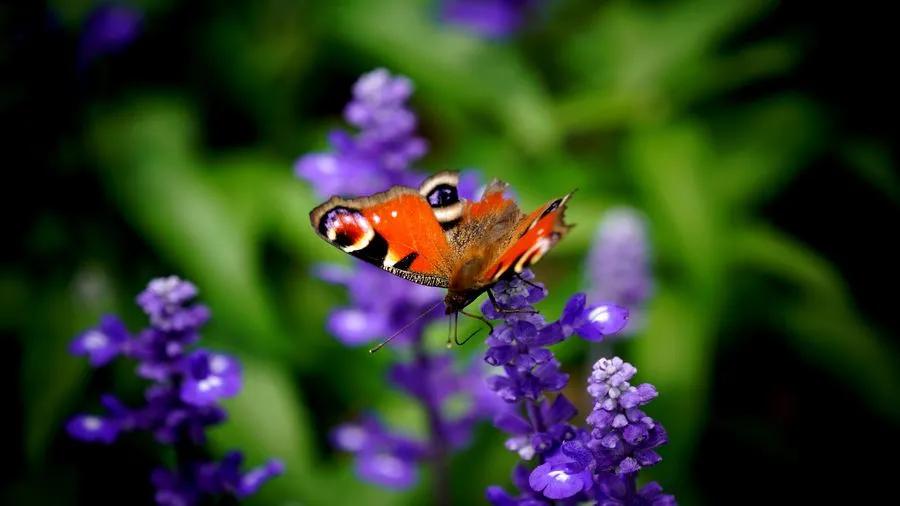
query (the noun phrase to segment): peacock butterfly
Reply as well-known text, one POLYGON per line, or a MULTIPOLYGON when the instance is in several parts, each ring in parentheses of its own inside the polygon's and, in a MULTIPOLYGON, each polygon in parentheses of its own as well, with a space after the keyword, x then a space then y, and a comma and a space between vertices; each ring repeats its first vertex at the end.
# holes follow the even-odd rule
POLYGON ((400 186, 366 197, 347 199, 335 196, 310 212, 311 225, 322 238, 343 251, 403 278, 419 284, 448 289, 444 302, 447 314, 460 312, 469 304, 503 278, 514 276, 540 259, 570 228, 563 220, 566 203, 572 193, 551 201, 527 215, 521 212, 515 202, 504 195, 507 184, 496 179, 487 186, 480 201, 469 201, 458 196, 459 173, 441 172, 426 179, 418 189, 400 186))

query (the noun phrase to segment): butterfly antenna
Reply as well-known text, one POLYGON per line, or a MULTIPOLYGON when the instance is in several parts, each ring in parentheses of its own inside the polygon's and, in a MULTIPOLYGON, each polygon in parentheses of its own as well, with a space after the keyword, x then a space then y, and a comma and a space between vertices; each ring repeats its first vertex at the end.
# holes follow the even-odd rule
POLYGON ((394 333, 389 337, 374 347, 369 350, 369 353, 375 353, 387 344, 397 336, 406 330, 415 323, 430 313, 444 301, 439 301, 427 309, 394 333))

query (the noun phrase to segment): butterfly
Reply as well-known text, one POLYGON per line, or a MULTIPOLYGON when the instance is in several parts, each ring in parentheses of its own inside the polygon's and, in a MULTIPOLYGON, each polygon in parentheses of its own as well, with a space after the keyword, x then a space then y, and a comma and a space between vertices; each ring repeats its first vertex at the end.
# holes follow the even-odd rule
POLYGON ((540 260, 571 228, 563 221, 566 204, 572 193, 550 201, 528 214, 524 214, 513 200, 505 195, 507 183, 494 179, 485 189, 480 199, 474 202, 460 197, 458 190, 459 176, 458 172, 444 171, 427 178, 418 189, 400 186, 367 197, 353 198, 333 197, 310 212, 311 225, 319 236, 342 251, 415 283, 448 289, 444 301, 447 314, 458 313, 486 291, 497 308, 497 303, 490 289, 498 281, 519 275, 524 269, 540 260))

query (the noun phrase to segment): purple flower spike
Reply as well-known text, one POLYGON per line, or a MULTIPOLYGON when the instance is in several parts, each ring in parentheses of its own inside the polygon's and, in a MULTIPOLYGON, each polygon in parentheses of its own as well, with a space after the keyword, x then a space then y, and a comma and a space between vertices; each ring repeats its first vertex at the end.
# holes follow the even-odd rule
MULTIPOLYGON (((352 276, 342 270, 331 266, 318 266, 317 273, 328 281, 344 283, 350 291, 351 305, 334 311, 329 317, 328 330, 347 346, 357 346, 370 343, 376 340, 385 338, 400 330, 416 316, 431 307, 442 298, 440 289, 418 285, 412 285, 408 281, 392 276, 369 264, 360 264, 352 276), (374 292, 380 295, 373 298, 374 292)), ((442 316, 436 308, 430 315, 409 327, 394 339, 395 343, 408 343, 421 334, 427 324, 442 316)))
POLYGON ((637 210, 626 207, 612 209, 606 212, 597 230, 593 246, 587 262, 590 280, 590 296, 592 300, 605 301, 625 307, 633 316, 633 321, 626 334, 638 331, 644 325, 644 308, 653 291, 650 243, 646 218, 637 210))
POLYGON ((214 404, 220 399, 237 395, 241 387, 241 373, 239 364, 234 358, 224 354, 211 353, 204 350, 197 350, 187 358, 185 377, 181 387, 180 397, 183 401, 194 406, 209 406, 214 404))
POLYGON ((70 353, 77 356, 82 355, 88 355, 90 364, 94 367, 99 367, 105 365, 122 352, 122 348, 129 338, 129 334, 123 323, 115 316, 107 315, 102 318, 99 326, 88 330, 77 337, 72 342, 69 349, 70 353))
POLYGON ((410 170, 410 165, 427 153, 427 143, 416 135, 417 118, 405 104, 413 92, 412 84, 407 77, 391 75, 386 69, 377 69, 360 77, 353 88, 353 99, 346 107, 344 113, 345 119, 360 130, 356 136, 340 130, 330 133, 332 152, 307 154, 295 163, 295 172, 297 176, 310 182, 320 197, 326 198, 332 195, 356 195, 373 193, 397 185, 415 186, 421 178, 410 170))
POLYGON ((165 278, 158 278, 151 281, 148 286, 137 298, 137 302, 149 317, 154 327, 165 332, 173 331, 177 332, 195 329, 203 325, 209 318, 210 314, 207 307, 199 304, 191 306, 184 306, 198 294, 196 286, 191 282, 182 280, 176 276, 170 276, 165 278))
POLYGON ((255 493, 265 481, 283 472, 283 465, 276 459, 246 473, 241 473, 242 455, 233 451, 220 461, 184 459, 182 454, 202 453, 208 427, 225 421, 226 413, 217 401, 236 395, 241 387, 241 366, 235 357, 192 347, 199 338, 199 328, 209 317, 209 310, 201 304, 190 304, 198 289, 191 283, 173 276, 154 280, 136 300, 149 317, 151 326, 130 337, 122 323, 114 317, 104 317, 100 325, 76 338, 70 348, 74 354, 89 355, 92 365, 100 365, 121 354, 138 361, 137 375, 153 382, 144 392, 145 405, 130 409, 112 394, 103 395, 101 402, 108 414, 104 416, 79 415, 69 421, 66 428, 72 437, 83 441, 113 443, 120 433, 139 430, 152 433, 158 442, 175 447, 179 463, 175 470, 157 469, 151 476, 157 504, 179 506, 221 502, 219 495, 240 499, 255 493))
POLYGON ((66 429, 69 434, 74 438, 87 442, 97 442, 107 444, 111 444, 116 440, 120 430, 118 423, 114 420, 93 415, 78 415, 70 420, 67 424, 66 429))
POLYGON ((667 435, 660 424, 645 414, 638 408, 649 403, 657 394, 652 385, 644 384, 636 387, 629 384, 637 369, 617 356, 611 359, 602 358, 596 362, 589 380, 588 393, 597 400, 593 410, 586 421, 593 426, 591 446, 599 455, 598 466, 601 470, 630 475, 644 467, 653 465, 661 460, 655 449, 667 442, 667 435))
MULTIPOLYGON (((548 346, 559 342, 576 333, 589 340, 599 340, 623 328, 628 318, 628 310, 613 304, 588 305, 586 294, 575 294, 568 302, 559 321, 547 323, 541 315, 534 312, 531 304, 545 296, 544 288, 513 279, 495 284, 495 297, 500 305, 523 311, 498 313, 487 302, 482 310, 489 317, 503 316, 503 322, 496 326, 487 340, 486 363, 502 368, 503 374, 488 378, 488 386, 512 408, 494 419, 494 425, 511 435, 505 442, 506 448, 517 453, 523 461, 537 461, 538 465, 531 471, 520 465, 513 474, 521 493, 517 498, 498 487, 490 487, 485 494, 489 502, 499 506, 524 505, 591 503, 613 506, 665 504, 673 498, 652 487, 638 490, 635 484, 637 472, 662 460, 655 450, 668 440, 664 428, 639 409, 658 395, 655 388, 648 384, 633 386, 629 383, 637 369, 619 358, 602 359, 595 364, 587 390, 597 401, 587 420, 588 430, 570 424, 577 408, 560 392, 569 380, 548 346)), ((522 278, 532 279, 531 273, 526 271, 522 278)))
POLYGON ((424 445, 412 439, 389 432, 376 418, 369 416, 359 423, 343 425, 334 430, 331 436, 333 442, 338 448, 355 454, 356 470, 361 479, 392 489, 403 489, 413 485, 417 479, 417 464, 427 453, 424 445))

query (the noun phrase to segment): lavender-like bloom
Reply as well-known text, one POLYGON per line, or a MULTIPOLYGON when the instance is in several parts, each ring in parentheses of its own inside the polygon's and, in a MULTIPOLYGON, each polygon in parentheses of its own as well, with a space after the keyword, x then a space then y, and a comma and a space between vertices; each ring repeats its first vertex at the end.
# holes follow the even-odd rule
POLYGON ((386 69, 377 69, 362 76, 354 85, 353 98, 344 111, 346 121, 360 130, 355 136, 344 130, 333 130, 329 136, 332 152, 306 154, 295 163, 295 173, 312 184, 318 195, 323 198, 335 195, 354 195, 370 194, 397 185, 416 186, 422 178, 410 170, 410 165, 427 153, 427 143, 416 135, 417 116, 405 105, 413 90, 411 80, 402 76, 394 77, 386 69))
POLYGON ((356 467, 358 475, 365 480, 389 488, 401 489, 409 487, 416 481, 418 472, 417 463, 425 458, 428 452, 427 446, 421 442, 389 430, 374 416, 369 416, 356 423, 347 423, 336 428, 332 434, 333 442, 339 449, 356 454, 356 467))
POLYGON ((656 388, 646 383, 633 387, 629 382, 636 372, 634 367, 618 357, 611 359, 602 358, 596 362, 589 380, 588 393, 597 400, 594 409, 587 419, 588 424, 593 425, 591 447, 599 450, 604 460, 598 464, 603 470, 623 474, 632 473, 659 462, 662 458, 653 450, 667 442, 667 436, 663 428, 639 409, 657 396, 656 388))
POLYGON ((563 504, 591 501, 606 505, 674 505, 674 498, 662 492, 655 482, 637 490, 635 483, 636 472, 661 460, 655 449, 666 442, 665 429, 638 409, 656 396, 656 391, 649 383, 631 387, 629 381, 637 370, 618 358, 600 360, 595 367, 587 391, 598 401, 587 419, 588 429, 572 425, 577 409, 561 392, 568 382, 568 375, 561 371, 559 363, 547 347, 576 334, 590 341, 597 341, 624 328, 628 318, 626 309, 614 304, 587 304, 584 293, 571 297, 559 321, 548 323, 531 305, 546 296, 545 290, 532 282, 533 276, 527 270, 520 277, 500 282, 494 287, 497 301, 504 309, 500 313, 487 301, 481 310, 490 318, 502 317, 503 321, 489 336, 485 362, 503 369, 503 374, 489 378, 489 387, 514 408, 495 417, 494 424, 512 436, 506 442, 507 449, 516 452, 523 461, 536 461, 536 466, 530 471, 521 463, 516 468, 512 479, 520 491, 516 497, 498 487, 490 487, 486 492, 487 499, 496 506, 563 504))
POLYGON ((540 0, 443 0, 442 15, 444 21, 464 28, 478 36, 488 38, 500 38, 508 36, 519 30, 523 25, 527 18, 541 2, 540 0))
MULTIPOLYGON (((241 369, 237 359, 228 355, 190 347, 199 337, 199 329, 209 318, 209 309, 204 305, 191 303, 198 291, 192 283, 173 277, 154 279, 136 299, 149 318, 152 325, 131 337, 122 322, 111 316, 104 317, 99 326, 76 337, 69 348, 74 355, 88 355, 93 367, 104 365, 119 355, 138 360, 137 374, 154 382, 145 390, 146 405, 129 408, 113 395, 103 395, 101 402, 106 411, 105 415, 78 414, 68 422, 66 429, 73 438, 88 442, 113 443, 123 432, 150 431, 160 443, 176 446, 176 451, 204 444, 206 427, 223 422, 227 415, 218 403, 221 399, 237 395, 241 387, 241 369)), ((155 499, 159 505, 196 505, 205 498, 225 494, 239 499, 254 493, 264 481, 283 472, 283 465, 274 459, 260 467, 245 473, 239 472, 243 457, 239 452, 231 452, 220 462, 204 460, 181 463, 176 471, 158 469, 151 478, 157 490, 155 499)))
MULTIPOLYGON (((473 426, 477 421, 492 417, 505 407, 485 388, 483 364, 479 363, 462 371, 456 370, 450 354, 426 353, 422 340, 426 326, 444 316, 437 305, 443 297, 442 290, 413 284, 367 264, 357 263, 352 269, 331 265, 317 266, 316 273, 322 280, 348 287, 350 303, 332 312, 327 324, 330 331, 345 344, 355 346, 386 338, 406 327, 391 343, 409 348, 411 360, 393 365, 390 374, 391 384, 414 398, 426 413, 429 429, 427 438, 413 438, 387 428, 371 413, 358 422, 341 425, 331 433, 335 446, 354 455, 356 471, 361 479, 389 488, 407 488, 415 483, 420 465, 429 462, 435 469, 435 504, 449 501, 448 479, 449 453, 467 444, 473 426), (452 399, 468 401, 468 406, 454 410, 452 399), (434 310, 411 325, 405 326, 430 308, 434 310)), ((394 185, 417 186, 424 178, 411 170, 411 164, 426 153, 426 142, 415 134, 416 116, 405 104, 412 92, 412 84, 407 78, 379 69, 362 76, 354 86, 353 98, 344 111, 345 119, 360 130, 355 136, 343 131, 331 132, 332 152, 304 155, 295 165, 296 174, 311 183, 319 196, 371 194, 394 185)), ((459 188, 461 197, 474 197, 478 178, 464 173, 459 188)))
POLYGON ((125 326, 116 316, 106 315, 101 320, 100 324, 96 327, 88 330, 78 336, 70 345, 70 353, 74 355, 88 355, 90 364, 94 367, 99 367, 108 363, 123 351, 123 345, 128 341, 130 337, 125 326))
MULTIPOLYGON (((328 264, 317 266, 315 271, 319 278, 334 284, 339 284, 347 287, 350 300, 348 306, 336 309, 330 314, 327 326, 329 331, 346 345, 355 346, 370 343, 377 339, 382 339, 402 329, 411 319, 427 310, 442 299, 442 291, 436 288, 413 284, 408 281, 391 275, 369 264, 359 263, 354 269, 328 264)), ((431 314, 410 326, 393 340, 398 343, 410 342, 422 333, 425 327, 442 315, 436 310, 431 314)))
POLYGON ((143 13, 132 6, 112 4, 106 4, 98 7, 91 12, 84 26, 78 51, 79 66, 83 68, 91 62, 105 55, 119 52, 128 46, 136 39, 140 32, 143 24, 143 13))
POLYGON ((649 239, 646 220, 642 214, 633 208, 621 207, 607 211, 598 227, 587 264, 591 286, 589 292, 592 299, 613 302, 628 309, 632 317, 632 321, 625 333, 632 333, 640 330, 644 322, 644 307, 653 290, 649 239))

